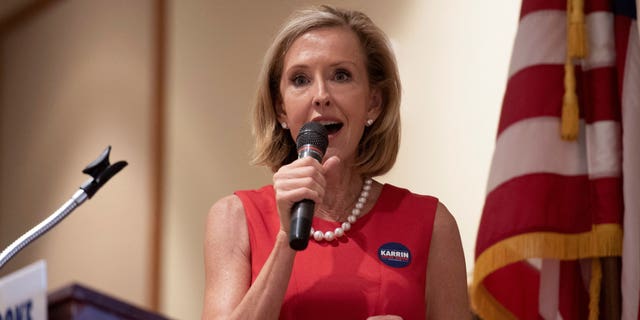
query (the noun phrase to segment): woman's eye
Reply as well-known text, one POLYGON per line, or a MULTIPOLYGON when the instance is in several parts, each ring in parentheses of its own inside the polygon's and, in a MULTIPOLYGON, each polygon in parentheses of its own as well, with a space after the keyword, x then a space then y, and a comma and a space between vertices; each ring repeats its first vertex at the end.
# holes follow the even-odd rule
POLYGON ((309 81, 305 76, 301 75, 297 75, 292 78, 292 81, 295 86, 301 86, 305 85, 309 83, 309 81))
POLYGON ((334 77, 336 81, 343 82, 347 81, 351 79, 350 73, 346 71, 342 70, 338 70, 335 74, 336 75, 334 77))

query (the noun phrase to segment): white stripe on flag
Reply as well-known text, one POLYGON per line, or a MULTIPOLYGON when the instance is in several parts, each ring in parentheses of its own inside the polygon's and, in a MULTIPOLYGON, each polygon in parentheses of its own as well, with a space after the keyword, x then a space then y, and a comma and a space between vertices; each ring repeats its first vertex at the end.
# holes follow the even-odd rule
POLYGON ((559 296, 560 274, 560 261, 555 259, 543 259, 540 274, 539 297, 539 315, 546 320, 555 320, 559 315, 559 296))
POLYGON ((539 273, 542 267, 542 263, 543 259, 541 258, 529 258, 525 260, 530 266, 536 269, 539 273))
POLYGON ((622 151, 621 140, 621 132, 620 123, 613 121, 599 121, 587 126, 586 130, 587 144, 587 165, 590 178, 613 177, 621 176, 622 151))
POLYGON ((622 94, 623 148, 623 168, 624 176, 623 183, 624 205, 625 209, 624 216, 624 228, 622 270, 622 289, 623 301, 622 320, 637 320, 640 300, 640 198, 640 75, 640 42, 637 21, 631 27, 630 31, 622 94))
POLYGON ((527 67, 540 64, 564 64, 566 47, 566 28, 558 28, 566 24, 565 11, 553 10, 544 10, 531 13, 523 17, 520 22, 518 27, 511 60, 508 77, 527 67))
POLYGON ((583 70, 587 70, 601 67, 614 66, 616 62, 615 42, 614 31, 614 14, 610 12, 600 12, 589 13, 586 18, 586 26, 589 36, 587 49, 588 53, 582 64, 583 70))
MULTIPOLYGON (((516 36, 509 72, 509 78, 522 69, 536 65, 547 64, 563 65, 565 61, 566 49, 566 22, 565 11, 555 10, 544 10, 531 13, 521 19, 516 36)), ((582 63, 583 70, 615 65, 615 44, 613 34, 613 13, 599 11, 588 14, 585 19, 589 34, 588 45, 589 55, 582 63)))
POLYGON ((520 121, 510 126, 501 133, 497 140, 491 166, 487 189, 487 194, 501 184, 515 177, 533 173, 552 173, 570 176, 587 174, 594 178, 620 176, 620 148, 619 143, 614 143, 620 136, 620 124, 614 121, 599 121, 585 127, 582 120, 579 136, 576 141, 565 141, 561 139, 559 133, 560 119, 556 117, 537 117, 520 121), (589 139, 585 150, 585 132, 589 139), (583 156, 589 150, 588 160, 583 156), (618 155, 606 155, 613 152, 618 155))

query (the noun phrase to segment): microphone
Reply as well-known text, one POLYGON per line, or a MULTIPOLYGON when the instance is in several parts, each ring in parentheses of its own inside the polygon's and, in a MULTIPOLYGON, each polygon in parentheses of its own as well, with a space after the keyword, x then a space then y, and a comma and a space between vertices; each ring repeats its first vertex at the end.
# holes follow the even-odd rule
MULTIPOLYGON (((298 251, 306 249, 309 239, 315 203, 311 200, 305 199, 294 204, 291 211, 290 238, 289 243, 291 248, 298 251)), ((312 157, 321 163, 328 145, 328 132, 324 126, 316 122, 307 122, 301 129, 297 137, 297 145, 298 159, 306 157, 312 157)))
POLYGON ((103 185, 128 164, 125 160, 110 164, 109 157, 112 146, 108 146, 97 159, 90 163, 82 172, 91 176, 76 192, 66 203, 47 218, 12 243, 0 253, 0 269, 19 252, 35 240, 53 228, 79 206, 92 197, 103 185))

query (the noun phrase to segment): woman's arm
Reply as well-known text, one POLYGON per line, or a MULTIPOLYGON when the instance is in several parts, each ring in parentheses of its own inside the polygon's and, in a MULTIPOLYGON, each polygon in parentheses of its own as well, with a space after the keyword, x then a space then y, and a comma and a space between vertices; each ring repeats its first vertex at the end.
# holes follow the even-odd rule
POLYGON ((287 234, 281 231, 278 235, 273 249, 255 282, 251 286, 251 267, 249 239, 244 209, 240 200, 237 196, 229 196, 218 201, 210 210, 206 223, 204 256, 205 260, 205 285, 204 304, 202 319, 277 319, 288 284, 296 252, 289 248, 287 234))
POLYGON ((277 319, 282 305, 292 271, 296 251, 290 248, 288 237, 291 207, 297 201, 308 199, 320 204, 324 196, 326 183, 324 176, 325 172, 340 163, 338 157, 331 157, 322 165, 308 156, 282 167, 274 174, 273 181, 277 208, 280 218, 280 228, 273 248, 255 281, 251 285, 251 259, 249 239, 245 214, 241 200, 236 196, 226 197, 214 204, 209 213, 205 233, 205 299, 203 311, 203 319, 277 319))
POLYGON ((433 320, 444 319, 471 319, 467 288, 465 260, 459 232, 455 219, 443 204, 439 203, 435 217, 427 267, 426 297, 427 303, 427 319, 433 320))

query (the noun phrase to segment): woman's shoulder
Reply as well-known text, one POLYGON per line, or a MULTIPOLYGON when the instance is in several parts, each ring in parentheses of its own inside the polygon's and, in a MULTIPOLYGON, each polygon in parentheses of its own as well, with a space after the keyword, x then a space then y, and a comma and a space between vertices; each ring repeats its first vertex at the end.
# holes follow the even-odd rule
MULTIPOLYGON (((434 211, 434 229, 438 230, 438 233, 447 235, 450 232, 459 233, 457 223, 454 217, 445 205, 441 202, 439 198, 433 195, 422 194, 414 192, 408 189, 385 183, 382 188, 381 197, 382 201, 388 201, 397 203, 402 199, 413 202, 418 201, 428 204, 430 208, 434 211)), ((415 204, 411 204, 412 207, 415 204)))
POLYGON ((459 234, 457 223, 454 217, 448 209, 442 202, 438 201, 436 211, 436 215, 434 221, 434 228, 437 228, 439 232, 448 235, 452 232, 455 234, 459 234))
POLYGON ((232 221, 244 217, 244 207, 240 198, 235 194, 231 194, 219 199, 210 207, 207 219, 209 223, 228 223, 232 221))
POLYGON ((384 183, 383 185, 381 194, 386 198, 394 199, 395 200, 403 198, 415 199, 420 200, 432 202, 434 205, 440 202, 437 196, 432 195, 424 194, 417 193, 409 189, 402 187, 397 186, 389 183, 384 183))
POLYGON ((269 197, 274 195, 275 193, 273 187, 273 185, 266 185, 256 189, 246 189, 236 190, 233 194, 239 196, 256 197, 269 197))
POLYGON ((248 201, 254 202, 263 200, 273 198, 274 193, 272 185, 266 185, 257 189, 250 189, 236 190, 231 194, 218 199, 211 207, 209 211, 209 215, 224 214, 244 212, 244 203, 248 201))
POLYGON ((234 194, 245 208, 245 210, 254 211, 257 209, 261 209, 268 208, 275 205, 275 192, 272 185, 267 185, 257 189, 239 190, 235 191, 234 194))

